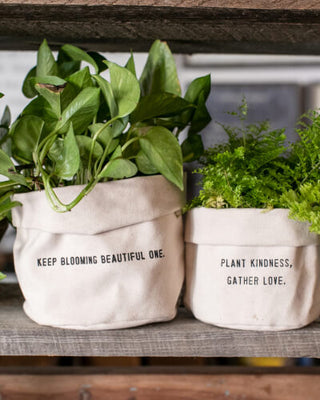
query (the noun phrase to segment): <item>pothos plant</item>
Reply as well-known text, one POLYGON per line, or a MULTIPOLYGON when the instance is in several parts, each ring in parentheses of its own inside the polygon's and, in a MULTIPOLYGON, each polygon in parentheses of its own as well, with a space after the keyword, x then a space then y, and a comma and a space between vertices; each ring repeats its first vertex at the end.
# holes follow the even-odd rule
MULTIPOLYGON (((0 185, 0 240, 7 229, 8 224, 7 220, 8 214, 13 207, 19 204, 11 201, 10 197, 13 193, 12 189, 15 187, 9 183, 1 180, 0 185)), ((0 144, 2 144, 6 135, 8 134, 11 118, 10 111, 7 105, 0 119, 0 144)), ((7 276, 0 272, 0 280, 4 279, 7 276)), ((5 95, 0 92, 0 99, 5 95)))
POLYGON ((29 71, 23 84, 23 94, 32 99, 2 138, 0 154, 0 173, 8 178, 6 185, 16 192, 24 192, 44 189, 52 208, 59 212, 69 211, 100 182, 142 175, 161 174, 182 190, 183 186, 183 161, 192 161, 203 152, 201 137, 197 134, 211 121, 205 103, 210 91, 210 75, 192 81, 183 98, 174 59, 167 44, 158 40, 153 43, 141 76, 137 78, 133 54, 123 68, 95 52, 87 52, 68 44, 60 48, 56 60, 45 39, 37 53, 37 65, 29 71), (78 184, 84 186, 79 195, 68 204, 63 204, 53 188, 78 184), (188 131, 187 137, 180 147, 178 138, 182 130, 187 127, 188 131))
POLYGON ((314 111, 302 116, 297 131, 299 138, 298 142, 288 145, 284 144, 286 140, 285 129, 272 130, 267 122, 246 125, 247 105, 244 100, 238 111, 232 113, 239 121, 236 126, 222 125, 228 137, 227 142, 207 150, 201 159, 202 167, 194 172, 202 174, 202 188, 199 194, 185 209, 201 206, 209 208, 285 208, 289 209, 289 217, 309 224, 310 231, 320 234, 320 113, 314 111))
MULTIPOLYGON (((12 164, 11 159, 9 164, 5 165, 8 158, 2 150, 0 153, 0 173, 4 175, 5 178, 0 180, 0 238, 2 235, 4 230, 6 230, 1 228, 6 226, 6 220, 9 214, 8 214, 13 207, 19 205, 19 203, 11 201, 10 197, 20 186, 21 179, 13 172, 14 178, 11 180, 4 179, 14 171, 11 170, 12 164)), ((6 106, 2 115, 0 119, 0 144, 1 148, 5 148, 5 143, 8 136, 9 129, 11 120, 11 116, 10 111, 8 106, 6 106)), ((5 95, 0 92, 0 99, 5 95)))

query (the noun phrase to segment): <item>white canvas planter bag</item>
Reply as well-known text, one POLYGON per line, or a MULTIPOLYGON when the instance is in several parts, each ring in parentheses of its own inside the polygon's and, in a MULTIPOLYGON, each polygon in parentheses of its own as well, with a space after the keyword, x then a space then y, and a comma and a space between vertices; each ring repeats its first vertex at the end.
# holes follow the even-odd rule
MULTIPOLYGON (((116 329, 173 319, 176 313, 176 305, 184 277, 182 219, 179 212, 183 203, 183 194, 162 176, 135 178, 98 184, 71 212, 59 214, 51 209, 44 192, 33 192, 14 196, 24 205, 13 210, 13 224, 18 228, 14 251, 15 267, 19 283, 25 298, 24 309, 29 317, 40 324, 77 329, 116 329)), ((58 196, 65 202, 71 201, 81 190, 81 186, 71 186, 57 189, 58 196)))
POLYGON ((185 236, 186 246, 186 286, 185 303, 199 320, 219 326, 238 329, 265 330, 282 330, 298 328, 310 323, 320 315, 320 267, 319 236, 309 232, 307 224, 288 219, 288 210, 278 209, 267 211, 256 209, 214 209, 198 208, 190 211, 187 216, 185 236))

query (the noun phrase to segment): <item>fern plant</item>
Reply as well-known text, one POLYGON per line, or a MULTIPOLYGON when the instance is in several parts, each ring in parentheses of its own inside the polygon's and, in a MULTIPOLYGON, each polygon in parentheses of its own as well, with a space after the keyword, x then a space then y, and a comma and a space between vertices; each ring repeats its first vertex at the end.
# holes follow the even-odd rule
POLYGON ((289 191, 285 192, 281 197, 281 202, 284 207, 289 208, 290 212, 289 216, 296 220, 310 223, 310 231, 320 234, 320 116, 319 112, 312 111, 307 114, 303 115, 299 123, 299 128, 297 130, 300 140, 292 145, 289 162, 294 166, 292 170, 294 183, 289 191))
POLYGON ((206 207, 223 208, 260 208, 279 207, 281 194, 291 188, 291 169, 285 157, 287 150, 285 143, 286 136, 283 129, 270 130, 268 122, 263 122, 256 124, 245 124, 247 109, 245 101, 238 109, 238 112, 230 113, 241 121, 237 127, 222 125, 228 137, 227 143, 216 146, 206 151, 204 157, 200 160, 203 166, 195 172, 203 174, 202 183, 203 187, 198 197, 194 199, 191 206, 201 205, 206 207))
POLYGON ((199 206, 214 208, 288 208, 290 218, 310 223, 310 231, 320 233, 320 116, 318 112, 312 112, 307 115, 303 115, 297 130, 300 140, 290 145, 285 145, 286 137, 284 129, 271 130, 267 121, 254 124, 246 124, 247 108, 246 102, 243 101, 237 112, 229 113, 237 118, 239 122, 237 126, 221 125, 228 136, 228 142, 208 149, 200 160, 202 167, 194 172, 202 174, 202 188, 198 196, 188 205, 187 209, 199 206))

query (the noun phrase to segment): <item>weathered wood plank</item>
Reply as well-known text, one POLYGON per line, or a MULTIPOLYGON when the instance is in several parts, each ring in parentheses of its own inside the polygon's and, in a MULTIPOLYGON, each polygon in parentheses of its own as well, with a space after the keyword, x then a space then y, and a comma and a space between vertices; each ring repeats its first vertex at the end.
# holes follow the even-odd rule
POLYGON ((44 37, 57 46, 67 42, 79 45, 85 48, 103 51, 143 51, 147 50, 154 39, 159 38, 168 41, 173 51, 186 53, 199 52, 275 53, 320 54, 320 3, 316 1, 264 1, 252 0, 248 1, 196 0, 167 1, 127 0, 101 1, 75 0, 67 2, 60 0, 53 0, 42 2, 35 0, 14 1, 10 0, 0 0, 0 49, 35 49, 44 37))
POLYGON ((284 332, 267 332, 239 331, 219 328, 197 321, 185 310, 181 309, 177 318, 173 322, 155 324, 130 329, 109 331, 81 331, 57 329, 44 326, 39 326, 27 318, 22 311, 22 298, 16 285, 2 284, 0 288, 0 355, 103 356, 159 356, 168 357, 172 356, 183 357, 234 357, 241 356, 320 357, 320 323, 316 322, 303 329, 284 332))
POLYGON ((231 399, 240 400, 244 399, 267 400, 318 400, 320 387, 320 375, 305 375, 298 372, 289 375, 285 374, 239 374, 231 372, 222 374, 208 373, 202 375, 200 371, 195 374, 182 374, 174 375, 166 373, 156 374, 140 374, 134 373, 126 374, 54 375, 34 375, 0 375, 0 394, 3 399, 18 400, 46 400, 75 399, 86 400, 91 399, 100 400, 118 400, 122 399, 135 400, 161 400, 165 399, 180 400, 195 399, 199 400, 211 398, 218 399, 231 399))
MULTIPOLYGON (((110 1, 104 0, 68 0, 68 4, 73 5, 88 5, 92 6, 99 5, 110 5, 114 6, 118 5, 133 6, 155 6, 178 7, 182 8, 186 7, 197 8, 214 8, 233 8, 256 9, 298 9, 302 10, 313 9, 320 9, 320 3, 316 0, 114 0, 110 1)), ((43 0, 1 0, 1 3, 6 4, 44 4, 43 0)), ((64 5, 66 4, 65 0, 46 0, 45 4, 58 5, 64 5)))

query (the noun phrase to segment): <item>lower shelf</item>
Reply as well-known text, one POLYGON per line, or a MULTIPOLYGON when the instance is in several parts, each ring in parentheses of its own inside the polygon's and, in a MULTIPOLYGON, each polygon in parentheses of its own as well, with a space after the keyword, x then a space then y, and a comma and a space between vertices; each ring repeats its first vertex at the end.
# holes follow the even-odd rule
POLYGON ((311 357, 320 358, 320 323, 316 322, 303 329, 280 332, 266 332, 240 331, 220 328, 199 322, 193 318, 191 314, 184 309, 180 309, 175 321, 122 330, 100 331, 81 331, 60 329, 37 325, 26 316, 22 309, 23 298, 17 284, 0 284, 0 355, 98 356, 128 356, 221 357, 311 357))
POLYGON ((161 400, 165 399, 176 400, 238 399, 273 400, 319 400, 320 376, 319 368, 271 369, 266 368, 262 370, 252 369, 227 368, 167 369, 157 370, 146 368, 133 368, 129 371, 104 369, 67 369, 63 367, 59 369, 44 369, 0 370, 0 394, 3 399, 18 400, 71 400, 75 399, 84 400, 124 400, 161 400))
POLYGON ((205 400, 209 399, 242 400, 248 399, 263 400, 318 400, 320 387, 320 373, 318 368, 272 369, 264 368, 263 372, 255 369, 227 369, 223 368, 171 369, 154 370, 133 368, 129 371, 118 370, 67 369, 63 367, 59 369, 25 369, 18 371, 14 370, 8 371, 0 369, 0 394, 3 399, 18 400, 71 400, 75 399, 84 400, 124 400, 161 400, 165 399, 176 400, 205 400))

